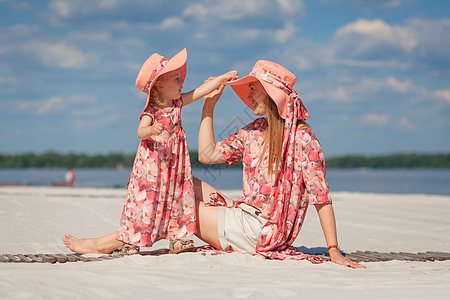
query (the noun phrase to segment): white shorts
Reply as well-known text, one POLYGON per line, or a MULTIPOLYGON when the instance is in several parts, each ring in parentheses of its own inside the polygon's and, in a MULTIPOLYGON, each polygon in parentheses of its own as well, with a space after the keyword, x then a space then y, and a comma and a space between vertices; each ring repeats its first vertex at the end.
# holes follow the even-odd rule
MULTIPOLYGON (((256 248, 260 242, 261 234, 263 226, 266 224, 266 220, 260 216, 261 213, 259 209, 243 203, 236 207, 231 208, 220 206, 219 208, 218 223, 218 234, 220 243, 223 250, 227 251, 232 250, 232 251, 243 250, 247 251, 249 253, 256 253, 256 248)), ((232 204, 231 199, 225 199, 228 205, 232 204)))

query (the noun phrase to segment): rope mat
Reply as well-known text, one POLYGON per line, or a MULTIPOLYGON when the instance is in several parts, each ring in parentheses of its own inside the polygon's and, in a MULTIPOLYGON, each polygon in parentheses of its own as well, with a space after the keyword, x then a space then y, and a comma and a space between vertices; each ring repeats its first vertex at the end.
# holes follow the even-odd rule
MULTIPOLYGON (((102 261, 120 258, 124 256, 123 254, 118 254, 100 255, 96 257, 77 255, 79 254, 70 254, 62 253, 60 254, 4 254, 0 255, 0 263, 54 263, 79 262, 85 262, 102 261)), ((439 261, 450 260, 450 253, 442 252, 434 252, 430 251, 417 253, 395 252, 386 253, 371 251, 359 251, 349 253, 343 253, 344 256, 356 262, 378 262, 394 260, 409 261, 439 261)), ((166 251, 155 251, 153 252, 145 252, 141 255, 158 255, 168 252, 166 251)), ((324 255, 318 255, 325 259, 329 259, 329 257, 324 255)), ((206 255, 203 251, 201 254, 206 255)), ((210 253, 214 255, 218 253, 210 253)))

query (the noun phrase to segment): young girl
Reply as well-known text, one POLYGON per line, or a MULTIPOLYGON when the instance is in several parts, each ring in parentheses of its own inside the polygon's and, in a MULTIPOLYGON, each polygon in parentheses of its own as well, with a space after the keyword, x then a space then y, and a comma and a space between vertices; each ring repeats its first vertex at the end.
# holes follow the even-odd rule
MULTIPOLYGON (((156 53, 152 54, 143 65, 137 77, 136 86, 141 90, 148 94, 146 106, 140 116, 141 120, 137 130, 138 137, 142 140, 138 148, 131 174, 128 182, 126 199, 118 231, 115 235, 115 239, 123 244, 121 250, 127 254, 136 253, 140 247, 150 247, 157 241, 161 239, 170 239, 170 253, 177 253, 194 249, 193 241, 181 239, 194 235, 196 230, 194 189, 190 161, 185 132, 181 125, 181 107, 199 99, 216 89, 222 84, 229 80, 237 78, 237 71, 231 71, 216 78, 187 93, 181 92, 186 74, 187 51, 184 49, 170 59, 156 53)), ((89 244, 66 234, 64 242, 70 250, 80 253, 98 252, 92 250, 89 244)))

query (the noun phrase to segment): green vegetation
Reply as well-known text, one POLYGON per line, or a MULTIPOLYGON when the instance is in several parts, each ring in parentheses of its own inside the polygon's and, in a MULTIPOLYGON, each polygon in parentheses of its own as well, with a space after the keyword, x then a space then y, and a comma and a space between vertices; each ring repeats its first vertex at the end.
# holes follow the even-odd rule
MULTIPOLYGON (((27 153, 19 154, 0 154, 0 168, 66 168, 70 166, 74 168, 114 168, 118 167, 131 168, 135 155, 126 155, 117 153, 113 153, 104 155, 68 154, 63 154, 51 152, 40 154, 27 153)), ((326 158, 326 164, 327 168, 450 168, 450 154, 392 154, 394 155, 375 156, 369 157, 352 155, 326 158)), ((226 164, 209 165, 205 165, 199 162, 197 152, 190 152, 191 160, 191 164, 193 168, 226 168, 226 164)), ((243 166, 239 162, 232 167, 241 168, 243 166)))
POLYGON ((368 157, 362 156, 350 156, 332 157, 326 160, 326 164, 327 168, 450 168, 450 154, 394 154, 390 155, 368 157))

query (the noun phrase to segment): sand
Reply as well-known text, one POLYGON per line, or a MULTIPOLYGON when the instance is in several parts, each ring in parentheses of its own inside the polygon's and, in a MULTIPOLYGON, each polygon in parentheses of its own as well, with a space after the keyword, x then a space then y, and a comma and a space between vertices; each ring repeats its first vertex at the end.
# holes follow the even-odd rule
MULTIPOLYGON (((216 255, 196 253, 185 253, 177 255, 145 256, 136 255, 105 261, 46 264, 0 263, 0 299, 246 299, 297 299, 311 297, 319 299, 448 299, 450 292, 450 261, 420 262, 394 261, 365 263, 367 270, 354 270, 328 262, 316 265, 306 261, 273 261, 238 253, 216 255)), ((117 228, 126 190, 53 187, 0 187, 0 253, 70 253, 61 240, 66 232, 78 237, 94 237, 110 233, 117 228)), ((369 250, 382 252, 399 251, 411 252, 434 251, 450 252, 450 196, 373 194, 339 192, 332 194, 337 221, 340 245, 344 251, 369 250)), ((294 245, 308 250, 326 247, 315 210, 312 206, 308 213, 302 230, 294 245)), ((152 249, 167 248, 168 241, 160 241, 152 249)), ((240 191, 223 191, 230 197, 237 197, 240 191)), ((196 239, 196 245, 204 245, 202 241, 196 239)))

